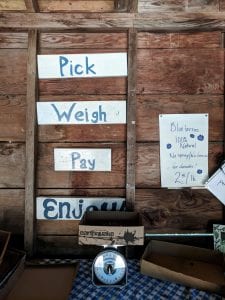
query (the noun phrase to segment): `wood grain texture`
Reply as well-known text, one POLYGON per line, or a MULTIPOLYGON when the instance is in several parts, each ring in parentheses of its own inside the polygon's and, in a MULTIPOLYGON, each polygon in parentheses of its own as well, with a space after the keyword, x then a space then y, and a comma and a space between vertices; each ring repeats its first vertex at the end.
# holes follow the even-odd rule
POLYGON ((26 6, 24 0, 1 0, 0 3, 0 11, 5 11, 3 10, 10 11, 10 10, 13 11, 15 10, 16 11, 26 10, 26 6))
POLYGON ((224 12, 204 12, 163 12, 157 13, 153 12, 149 13, 141 13, 136 15, 133 21, 133 25, 136 29, 144 31, 159 32, 191 32, 196 31, 200 32, 209 31, 214 31, 218 30, 224 31, 224 27, 225 23, 223 15, 224 12))
POLYGON ((138 3, 138 12, 142 13, 153 12, 151 11, 158 12, 172 12, 177 11, 196 12, 200 12, 205 11, 214 12, 219 11, 219 0, 206 1, 204 0, 169 0, 165 1, 161 0, 139 0, 138 3))
MULTIPOLYGON (((222 204, 206 190, 190 190, 186 189, 182 190, 152 189, 136 189, 136 199, 135 210, 141 212, 146 230, 146 232, 160 233, 171 232, 188 232, 197 231, 201 232, 207 229, 211 230, 212 221, 218 221, 222 220, 222 204)), ((2 229, 11 231, 15 234, 23 234, 24 218, 24 189, 0 189, 0 225, 2 229)), ((39 235, 76 235, 78 228, 78 221, 37 221, 37 230, 39 235)), ((64 190, 59 190, 55 189, 55 195, 65 195, 72 194, 92 196, 125 196, 125 190, 115 189, 110 190, 106 189, 64 190)), ((53 190, 39 190, 37 194, 46 195, 52 195, 53 190)))
POLYGON ((26 94, 26 79, 27 75, 26 73, 27 61, 27 57, 26 50, 22 49, 2 49, 0 52, 1 77, 0 84, 0 95, 5 95, 12 94, 10 95, 21 94, 26 94))
MULTIPOLYGON (((42 142, 90 142, 94 141, 99 142, 120 142, 126 140, 126 124, 113 124, 111 125, 48 125, 44 125, 40 126, 38 131, 39 135, 39 141, 42 142)), ((100 96, 92 95, 68 95, 54 96, 48 95, 40 98, 41 101, 91 101, 104 100, 108 101, 113 100, 126 100, 126 96, 110 95, 98 95, 100 96)))
POLYGON ((25 1, 26 9, 27 7, 27 12, 39 12, 39 9, 38 0, 23 0, 25 1))
POLYGON ((171 94, 223 94, 224 80, 224 51, 221 49, 173 49, 165 49, 161 50, 155 49, 148 49, 150 50, 141 49, 138 53, 137 87, 138 93, 145 94, 149 93, 154 94, 164 93, 171 94))
POLYGON ((41 49, 44 48, 59 49, 57 48, 64 49, 72 48, 75 49, 127 49, 127 35, 125 32, 111 33, 95 33, 91 32, 87 33, 40 33, 40 41, 39 45, 41 49))
POLYGON ((221 48, 221 32, 209 32, 187 33, 160 33, 142 32, 138 32, 138 48, 167 48, 171 49, 182 48, 221 48))
POLYGON ((23 95, 13 95, 15 96, 7 95, 0 96, 0 126, 1 130, 0 137, 0 141, 25 141, 25 111, 26 107, 25 100, 25 96, 23 95))
POLYGON ((225 9, 225 0, 221 0, 219 1, 220 3, 220 11, 224 11, 225 9))
POLYGON ((25 165, 25 147, 23 143, 0 143, 0 188, 24 188, 25 165))
MULTIPOLYGON (((94 188, 92 189, 40 189, 36 192, 38 196, 53 196, 57 196, 90 197, 125 197, 125 189, 103 189, 105 188, 97 189, 94 188)), ((42 235, 78 235, 78 229, 79 221, 55 221, 37 220, 37 234, 42 235)))
POLYGON ((4 48, 9 49, 13 48, 20 49, 27 49, 28 35, 26 32, 0 32, 0 48, 4 48))
POLYGON ((223 112, 224 108, 224 96, 220 95, 216 96, 217 95, 139 95, 137 98, 137 141, 159 141, 159 114, 201 113, 209 113, 209 141, 224 141, 224 116, 223 112))
POLYGON ((224 12, 201 12, 196 13, 174 12, 163 12, 159 14, 153 13, 142 14, 126 13, 107 13, 103 14, 93 13, 70 13, 66 14, 62 13, 0 13, 0 27, 3 29, 40 29, 45 30, 86 29, 117 30, 133 28, 138 30, 159 32, 204 31, 225 31, 225 16, 224 12))
MULTIPOLYGON (((81 189, 92 188, 96 189, 101 188, 125 188, 125 145, 121 144, 91 144, 55 144, 50 143, 39 145, 38 179, 38 186, 42 188, 51 188, 55 189, 64 188, 81 189), (81 172, 54 172, 53 167, 53 151, 54 147, 65 147, 70 147, 105 147, 109 146, 112 150, 112 172, 85 172, 85 174, 81 172)), ((20 143, 0 143, 0 188, 24 188, 24 176, 25 154, 24 144, 20 143)), ((138 143, 137 148, 136 188, 143 188, 160 187, 159 155, 159 143, 138 143)), ((223 148, 222 143, 209 143, 209 172, 211 176, 220 163, 223 156, 223 148)))
POLYGON ((96 144, 73 144, 69 143, 65 144, 49 144, 39 144, 39 151, 38 174, 38 187, 41 188, 109 188, 116 188, 120 187, 124 188, 125 184, 125 146, 122 144, 106 144, 102 143, 96 144), (112 148, 112 172, 85 172, 86 174, 82 172, 68 172, 64 171, 56 172, 54 171, 53 156, 53 149, 56 148, 74 148, 78 147, 83 148, 112 148))
POLYGON ((81 94, 86 95, 94 95, 92 94, 101 95, 126 95, 126 87, 127 77, 117 77, 113 78, 113 85, 112 82, 112 78, 108 77, 104 78, 87 78, 65 79, 43 80, 39 80, 39 88, 40 96, 51 95, 72 95, 70 94, 79 95, 81 94))
POLYGON ((105 1, 97 0, 86 1, 82 0, 81 1, 77 0, 62 0, 64 1, 58 0, 39 0, 38 3, 39 3, 40 11, 43 12, 56 12, 60 11, 71 12, 71 11, 78 12, 113 12, 114 10, 114 1, 112 0, 103 0, 105 1))
POLYGON ((138 189, 136 197, 135 209, 143 215, 143 219, 146 232, 155 232, 155 231, 164 233, 166 232, 187 231, 192 232, 192 230, 196 230, 203 231, 207 229, 212 232, 212 222, 221 222, 223 217, 222 210, 222 205, 208 190, 192 190, 186 189, 176 190, 160 189, 162 190, 154 189, 138 189))
MULTIPOLYGON (((50 144, 39 144, 39 151, 38 176, 38 188, 103 188, 125 188, 125 146, 122 144, 90 144, 50 144), (54 172, 53 167, 53 149, 56 147, 90 147, 105 148, 110 147, 112 150, 112 172, 85 172, 85 174, 81 172, 54 172)), ((141 188, 160 187, 159 153, 159 143, 139 143, 137 146, 137 154, 136 185, 137 188, 141 188)), ((212 174, 216 167, 217 169, 223 155, 223 148, 222 143, 209 143, 209 173, 212 174)))
POLYGON ((98 28, 103 30, 106 29, 110 30, 123 29, 132 27, 133 23, 132 20, 134 15, 125 13, 122 14, 118 13, 107 13, 103 14, 99 13, 67 13, 67 14, 58 12, 60 13, 28 13, 30 14, 22 13, 0 13, 0 27, 14 29, 12 28, 35 29, 54 30, 69 29, 96 29, 98 28))
MULTIPOLYGON (((154 187, 156 188, 160 187, 160 168, 159 161, 160 163, 159 150, 159 143, 139 143, 137 149, 137 157, 136 180, 136 188, 150 188, 154 187)), ((222 143, 209 143, 209 176, 217 169, 221 162, 223 155, 223 147, 222 143)))
MULTIPOLYGON (((136 198, 134 210, 141 213, 146 232, 158 233, 179 232, 188 232, 197 231, 201 232, 207 230, 212 231, 212 225, 214 221, 221 222, 222 220, 222 205, 208 190, 196 190, 184 189, 178 190, 156 189, 136 189, 136 198)), ((77 235, 78 231, 79 221, 54 221, 38 220, 37 225, 39 235, 77 235)))
POLYGON ((98 252, 102 250, 102 247, 92 246, 94 247, 86 246, 87 247, 78 245, 78 237, 73 235, 74 236, 43 236, 39 235, 37 239, 37 254, 44 256, 49 255, 55 257, 60 256, 60 257, 64 256, 68 258, 68 254, 71 257, 76 257, 81 258, 88 257, 92 257, 92 258, 97 255, 98 252))
POLYGON ((128 34, 129 36, 128 41, 129 39, 128 54, 128 88, 127 95, 128 93, 127 104, 127 153, 126 158, 127 156, 126 167, 126 204, 128 210, 132 211, 134 206, 135 200, 135 179, 136 157, 136 88, 137 82, 136 84, 137 55, 137 33, 135 30, 131 29, 128 34))
POLYGON ((22 236, 24 229, 24 196, 25 194, 24 189, 0 189, 0 228, 3 230, 9 231, 13 233, 14 234, 21 234, 22 236))
POLYGON ((27 90, 26 113, 26 146, 25 153, 26 157, 25 166, 25 213, 24 236, 24 247, 27 252, 28 256, 33 256, 34 252, 34 245, 36 236, 35 223, 35 209, 36 205, 35 201, 36 187, 36 167, 37 145, 37 133, 36 110, 36 103, 38 95, 37 90, 37 64, 36 60, 37 52, 37 43, 38 41, 37 30, 32 30, 28 32, 28 47, 27 70, 27 90))
MULTIPOLYGON (((209 113, 209 141, 223 141, 224 129, 224 121, 223 110, 224 104, 223 95, 139 95, 137 98, 137 140, 140 142, 148 141, 146 142, 159 141, 159 135, 158 118, 159 114, 168 113, 209 113)), ((75 125, 71 126, 59 125, 44 125, 39 127, 39 142, 91 142, 94 140, 97 142, 126 142, 126 125, 75 125)), ((19 96, 0 96, 0 124, 1 130, 0 141, 25 141, 25 97, 21 95, 19 96)), ((40 100, 47 101, 56 101, 61 100, 65 101, 100 100, 124 100, 124 96, 111 95, 100 96, 92 95, 70 95, 68 96, 46 96, 40 100)))

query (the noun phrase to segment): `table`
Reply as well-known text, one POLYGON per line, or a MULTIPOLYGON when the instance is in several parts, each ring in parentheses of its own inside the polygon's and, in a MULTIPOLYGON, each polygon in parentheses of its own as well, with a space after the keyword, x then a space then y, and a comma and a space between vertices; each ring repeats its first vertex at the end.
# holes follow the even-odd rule
POLYGON ((140 264, 139 260, 128 260, 128 282, 126 286, 118 288, 112 287, 97 287, 92 284, 91 274, 92 266, 92 260, 81 259, 77 275, 73 283, 73 287, 68 300, 115 300, 119 299, 126 300, 165 300, 169 299, 174 300, 222 300, 221 296, 192 288, 187 287, 177 284, 160 280, 144 275, 140 274, 140 264))

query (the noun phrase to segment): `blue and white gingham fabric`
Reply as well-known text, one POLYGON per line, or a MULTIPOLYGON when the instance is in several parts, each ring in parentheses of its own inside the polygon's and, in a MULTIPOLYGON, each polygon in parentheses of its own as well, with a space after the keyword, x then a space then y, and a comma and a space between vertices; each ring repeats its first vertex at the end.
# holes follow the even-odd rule
POLYGON ((73 287, 68 300, 115 300, 119 299, 124 300, 164 300, 168 299, 175 300, 219 300, 223 299, 221 296, 209 293, 177 284, 159 280, 142 274, 140 272, 140 265, 138 260, 128 260, 128 282, 126 286, 120 288, 110 287, 97 287, 92 284, 91 272, 92 268, 92 260, 80 260, 80 266, 76 277, 73 283, 73 287))

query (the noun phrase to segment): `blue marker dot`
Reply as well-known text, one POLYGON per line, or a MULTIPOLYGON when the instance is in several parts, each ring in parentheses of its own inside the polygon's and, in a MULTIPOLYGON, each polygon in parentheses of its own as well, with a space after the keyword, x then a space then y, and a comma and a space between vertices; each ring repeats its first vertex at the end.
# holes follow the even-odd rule
POLYGON ((202 135, 200 135, 196 138, 200 141, 203 141, 204 140, 204 136, 202 135))
POLYGON ((172 147, 172 145, 171 144, 167 144, 166 148, 167 146, 167 149, 171 149, 172 147))
POLYGON ((203 171, 200 169, 198 169, 197 172, 198 174, 202 174, 203 171))
POLYGON ((196 136, 194 134, 190 134, 190 137, 193 138, 196 136))

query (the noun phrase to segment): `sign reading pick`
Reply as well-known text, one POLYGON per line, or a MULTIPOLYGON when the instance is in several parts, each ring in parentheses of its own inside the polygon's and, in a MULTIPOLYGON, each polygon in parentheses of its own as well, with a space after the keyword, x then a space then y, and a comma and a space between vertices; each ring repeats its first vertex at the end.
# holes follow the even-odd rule
POLYGON ((67 78, 104 77, 127 76, 127 53, 103 53, 101 54, 72 54, 50 55, 38 55, 38 74, 40 79, 59 78, 67 78))

